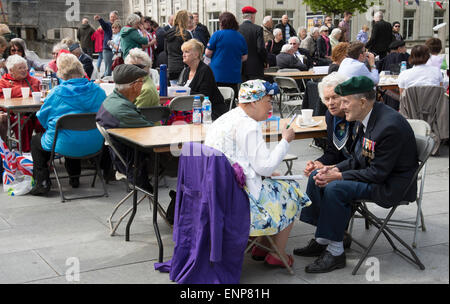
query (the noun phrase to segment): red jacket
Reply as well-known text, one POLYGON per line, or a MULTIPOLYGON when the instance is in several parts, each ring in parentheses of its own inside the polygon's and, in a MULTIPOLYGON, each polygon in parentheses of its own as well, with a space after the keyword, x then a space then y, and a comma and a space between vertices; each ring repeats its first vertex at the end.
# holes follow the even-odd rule
POLYGON ((0 98, 3 98, 3 93, 2 88, 12 88, 11 98, 22 98, 21 87, 30 87, 31 85, 30 92, 30 97, 32 92, 36 92, 40 91, 39 86, 40 82, 37 78, 33 77, 28 74, 24 80, 19 81, 15 79, 7 72, 0 80, 0 98))
POLYGON ((104 32, 102 28, 98 29, 91 35, 91 40, 95 42, 95 53, 102 52, 103 48, 104 32))

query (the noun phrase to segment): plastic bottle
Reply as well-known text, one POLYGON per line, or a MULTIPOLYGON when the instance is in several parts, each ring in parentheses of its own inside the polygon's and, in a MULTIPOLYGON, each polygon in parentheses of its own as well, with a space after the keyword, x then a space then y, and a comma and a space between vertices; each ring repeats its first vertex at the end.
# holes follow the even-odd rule
POLYGON ((211 116, 212 112, 212 108, 211 103, 208 96, 207 95, 204 99, 202 106, 203 120, 203 124, 211 124, 212 122, 212 118, 211 116))
POLYGON ((407 69, 406 65, 406 61, 402 61, 401 64, 400 73, 406 70, 407 69))
POLYGON ((192 120, 193 124, 201 124, 202 122, 202 104, 200 100, 200 96, 194 96, 193 109, 192 120))
POLYGON ((32 67, 29 72, 30 76, 35 76, 35 69, 32 67))
POLYGON ((166 96, 168 95, 167 88, 167 65, 165 64, 161 64, 160 67, 160 96, 166 96))

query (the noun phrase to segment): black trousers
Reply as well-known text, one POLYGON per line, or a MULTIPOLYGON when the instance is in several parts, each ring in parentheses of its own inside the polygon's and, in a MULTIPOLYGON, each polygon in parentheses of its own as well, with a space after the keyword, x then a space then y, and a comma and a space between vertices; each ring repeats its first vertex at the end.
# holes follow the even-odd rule
MULTIPOLYGON (((31 152, 33 160, 33 177, 38 185, 42 183, 45 180, 49 180, 50 178, 49 161, 51 156, 50 152, 43 149, 41 145, 41 140, 43 133, 32 136, 31 145, 31 152)), ((72 159, 65 157, 65 167, 70 177, 80 175, 81 171, 81 159, 72 159)))

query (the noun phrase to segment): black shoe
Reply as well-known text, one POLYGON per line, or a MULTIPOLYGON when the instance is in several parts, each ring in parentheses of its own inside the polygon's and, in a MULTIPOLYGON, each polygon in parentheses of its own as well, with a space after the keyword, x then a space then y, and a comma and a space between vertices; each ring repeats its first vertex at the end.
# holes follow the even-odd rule
POLYGON ((324 252, 327 247, 327 245, 322 245, 318 243, 317 243, 315 239, 311 239, 306 247, 294 249, 293 253, 298 256, 311 257, 315 257, 319 256, 324 252))
POLYGON ((305 267, 305 273, 325 273, 330 272, 336 269, 340 269, 346 267, 346 257, 344 252, 339 256, 333 256, 330 252, 325 250, 323 254, 311 264, 305 267))
POLYGON ((344 234, 343 241, 343 245, 344 249, 346 249, 350 248, 352 242, 352 238, 351 235, 346 232, 344 234))
POLYGON ((73 188, 78 188, 80 184, 79 179, 79 177, 70 177, 69 179, 69 183, 72 187, 73 188))
POLYGON ((45 180, 41 183, 36 183, 34 187, 31 189, 30 194, 35 196, 46 195, 50 191, 51 185, 51 181, 49 180, 45 180))

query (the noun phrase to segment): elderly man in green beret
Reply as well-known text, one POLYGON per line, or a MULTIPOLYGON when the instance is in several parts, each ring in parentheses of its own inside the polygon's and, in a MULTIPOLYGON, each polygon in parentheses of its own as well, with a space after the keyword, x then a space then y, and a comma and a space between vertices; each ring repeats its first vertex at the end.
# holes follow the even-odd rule
MULTIPOLYGON (((97 113, 96 118, 97 122, 106 129, 113 128, 133 128, 153 126, 153 123, 148 121, 135 105, 136 98, 140 95, 144 80, 148 73, 142 69, 135 65, 127 64, 123 64, 116 67, 113 74, 113 79, 115 83, 115 90, 105 100, 97 113)), ((119 172, 126 174, 129 181, 133 182, 133 173, 132 166, 134 154, 134 150, 118 142, 114 142, 114 145, 125 160, 127 164, 126 169, 118 158, 112 153, 114 163, 119 172)), ((149 182, 146 166, 141 166, 138 171, 137 186, 152 193, 152 188, 149 182)), ((145 162, 146 155, 139 152, 139 163, 145 162)))
POLYGON ((416 144, 414 134, 407 120, 393 109, 381 103, 375 101, 375 94, 374 83, 369 77, 359 76, 350 79, 336 86, 335 92, 344 97, 341 106, 347 121, 356 121, 354 143, 351 149, 351 157, 339 163, 333 167, 328 166, 314 172, 310 175, 306 191, 312 202, 311 206, 302 212, 300 220, 313 225, 317 227, 315 236, 306 247, 294 249, 294 254, 301 256, 318 256, 317 260, 304 268, 307 273, 323 273, 342 268, 346 266, 346 258, 343 246, 343 238, 346 227, 352 215, 352 202, 359 199, 368 199, 374 201, 383 208, 391 208, 403 200, 414 201, 416 197, 417 187, 416 183, 405 193, 411 181, 418 166, 416 144))

